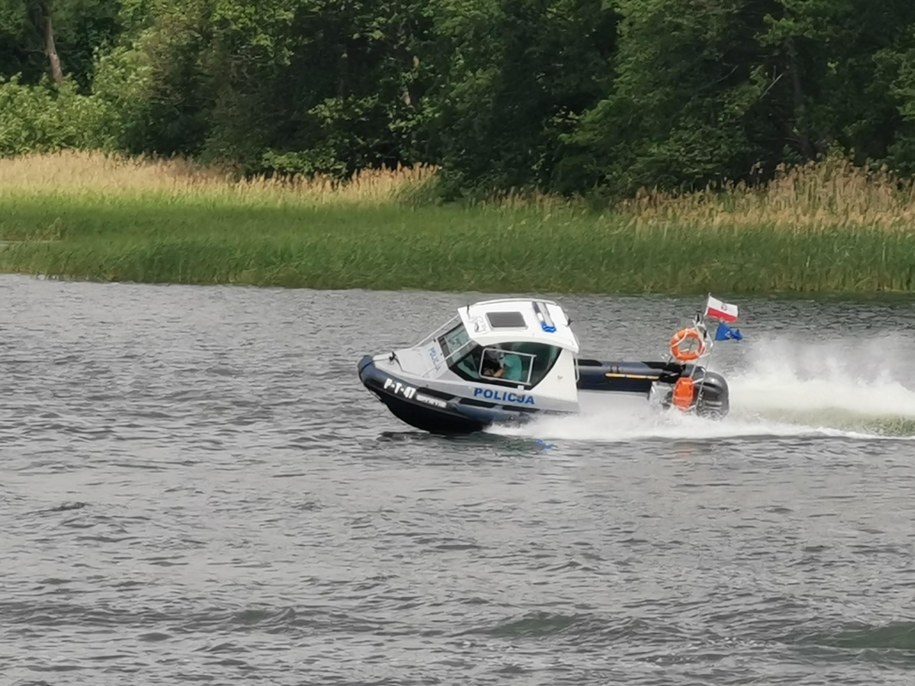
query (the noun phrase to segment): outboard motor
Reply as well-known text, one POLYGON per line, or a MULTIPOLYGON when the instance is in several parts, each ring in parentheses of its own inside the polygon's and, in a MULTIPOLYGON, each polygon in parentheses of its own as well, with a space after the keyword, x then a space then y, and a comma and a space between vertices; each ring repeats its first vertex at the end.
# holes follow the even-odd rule
POLYGON ((661 404, 665 409, 673 407, 684 412, 694 412, 698 416, 711 419, 722 419, 729 413, 729 390, 727 382, 720 373, 708 371, 701 367, 688 366, 684 369, 679 378, 661 398, 661 404))
POLYGON ((695 402, 695 411, 698 416, 716 419, 722 418, 729 413, 729 390, 727 382, 723 375, 700 368, 698 368, 693 378, 697 390, 695 402))

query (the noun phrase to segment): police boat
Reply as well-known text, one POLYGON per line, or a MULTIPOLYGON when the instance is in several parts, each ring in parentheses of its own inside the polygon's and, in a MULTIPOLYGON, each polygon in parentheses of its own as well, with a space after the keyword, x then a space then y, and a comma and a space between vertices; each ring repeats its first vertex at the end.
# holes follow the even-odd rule
POLYGON ((516 424, 544 414, 577 414, 586 403, 609 394, 656 399, 660 407, 717 419, 729 412, 729 393, 726 378, 697 364, 713 346, 704 317, 698 314, 693 325, 677 332, 671 340, 671 358, 664 361, 602 361, 579 358, 579 342, 562 307, 553 301, 539 299, 495 299, 460 307, 457 314, 414 346, 376 355, 364 355, 357 365, 359 380, 400 420, 418 429, 439 434, 462 434, 480 431, 494 424, 516 424))

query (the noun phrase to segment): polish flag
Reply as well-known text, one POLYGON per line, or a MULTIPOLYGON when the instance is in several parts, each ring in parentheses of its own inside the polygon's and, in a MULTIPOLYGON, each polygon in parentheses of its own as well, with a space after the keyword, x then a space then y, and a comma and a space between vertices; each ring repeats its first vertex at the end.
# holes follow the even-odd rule
POLYGON ((737 321, 738 317, 738 306, 736 305, 725 303, 709 295, 705 311, 705 317, 715 318, 726 323, 733 323, 737 321))

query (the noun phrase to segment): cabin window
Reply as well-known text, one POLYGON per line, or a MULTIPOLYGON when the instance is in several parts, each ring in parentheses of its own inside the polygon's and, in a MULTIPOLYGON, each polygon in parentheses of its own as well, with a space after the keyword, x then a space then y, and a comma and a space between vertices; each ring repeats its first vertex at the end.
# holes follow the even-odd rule
POLYGON ((543 379, 553 366, 561 351, 559 347, 538 343, 507 343, 484 348, 476 346, 459 359, 450 361, 449 368, 464 379, 515 386, 520 385, 535 386, 543 379))

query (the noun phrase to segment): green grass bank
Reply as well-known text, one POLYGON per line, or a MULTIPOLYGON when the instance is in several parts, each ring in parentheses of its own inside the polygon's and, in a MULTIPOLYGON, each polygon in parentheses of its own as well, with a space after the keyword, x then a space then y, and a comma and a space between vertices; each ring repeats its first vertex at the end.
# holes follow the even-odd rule
POLYGON ((345 185, 308 181, 285 184, 263 179, 237 183, 183 164, 117 160, 95 155, 64 154, 0 161, 0 271, 84 280, 327 288, 416 289, 500 292, 609 293, 793 293, 858 294, 915 292, 915 205, 910 191, 887 179, 857 178, 852 168, 798 172, 762 192, 740 189, 675 198, 648 194, 606 213, 545 198, 524 201, 512 198, 471 207, 421 204, 408 200, 435 176, 433 170, 406 170, 362 176, 345 185))

